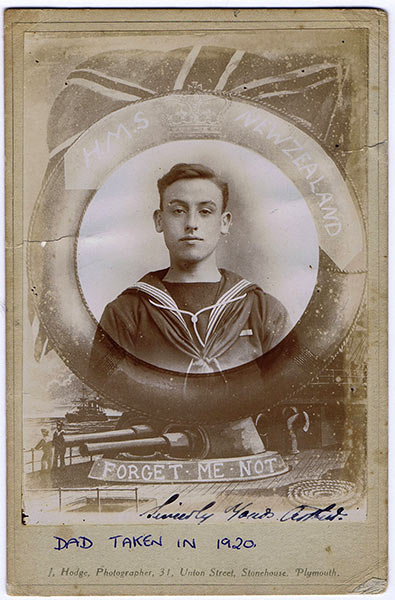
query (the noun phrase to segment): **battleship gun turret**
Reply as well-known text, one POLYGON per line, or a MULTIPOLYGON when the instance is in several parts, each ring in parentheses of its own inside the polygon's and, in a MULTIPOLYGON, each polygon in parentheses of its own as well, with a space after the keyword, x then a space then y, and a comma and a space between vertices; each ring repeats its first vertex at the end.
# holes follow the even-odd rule
POLYGON ((175 482, 258 479, 284 473, 288 470, 281 456, 275 451, 266 451, 262 441, 251 418, 246 418, 235 422, 224 424, 184 425, 175 423, 166 426, 143 424, 131 425, 122 429, 86 434, 64 435, 67 446, 78 446, 82 457, 95 457, 88 478, 111 482, 170 483, 175 482))
POLYGON ((156 427, 146 424, 131 425, 123 429, 85 434, 65 435, 66 446, 78 446, 81 456, 89 456, 120 457, 128 460, 141 457, 186 458, 184 459, 197 458, 243 456, 263 452, 265 448, 251 418, 247 418, 234 423, 219 425, 186 426, 173 424, 163 428, 156 427))

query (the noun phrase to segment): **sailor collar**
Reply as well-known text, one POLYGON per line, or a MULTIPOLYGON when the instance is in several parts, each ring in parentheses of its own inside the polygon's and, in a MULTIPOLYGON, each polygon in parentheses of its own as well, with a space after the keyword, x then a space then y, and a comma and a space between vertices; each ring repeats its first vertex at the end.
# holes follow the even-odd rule
POLYGON ((228 305, 238 301, 242 301, 247 295, 247 291, 256 287, 256 285, 227 270, 220 269, 221 275, 221 280, 215 304, 205 307, 194 313, 179 308, 173 298, 169 294, 165 286, 162 281, 166 274, 168 269, 149 273, 138 282, 129 288, 131 290, 137 290, 147 296, 150 303, 158 309, 169 311, 176 317, 191 338, 191 335, 183 315, 190 315, 196 337, 203 348, 206 346, 210 336, 216 327, 228 305), (197 326, 198 319, 200 314, 207 310, 211 310, 204 340, 201 337, 198 331, 197 326))

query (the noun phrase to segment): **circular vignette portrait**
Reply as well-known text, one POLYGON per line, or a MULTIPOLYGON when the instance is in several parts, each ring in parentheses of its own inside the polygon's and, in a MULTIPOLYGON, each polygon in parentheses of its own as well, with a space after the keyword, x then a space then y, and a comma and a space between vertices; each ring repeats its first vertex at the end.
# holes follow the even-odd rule
POLYGON ((85 304, 98 326, 122 348, 135 357, 153 366, 182 373, 209 373, 220 372, 249 363, 269 351, 284 339, 302 316, 312 296, 317 280, 319 248, 315 223, 304 198, 294 183, 275 165, 257 152, 229 142, 213 140, 171 141, 144 151, 127 161, 109 176, 90 202, 81 223, 77 252, 78 277, 85 304), (158 188, 158 180, 164 181, 160 195, 158 188))

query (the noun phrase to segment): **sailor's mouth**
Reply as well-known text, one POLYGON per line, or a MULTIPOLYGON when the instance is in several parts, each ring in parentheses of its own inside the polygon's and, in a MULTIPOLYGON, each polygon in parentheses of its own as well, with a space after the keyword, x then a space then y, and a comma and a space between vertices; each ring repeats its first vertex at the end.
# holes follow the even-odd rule
POLYGON ((180 239, 179 241, 185 242, 184 241, 188 242, 191 241, 203 241, 203 238, 195 237, 186 236, 181 238, 180 239))

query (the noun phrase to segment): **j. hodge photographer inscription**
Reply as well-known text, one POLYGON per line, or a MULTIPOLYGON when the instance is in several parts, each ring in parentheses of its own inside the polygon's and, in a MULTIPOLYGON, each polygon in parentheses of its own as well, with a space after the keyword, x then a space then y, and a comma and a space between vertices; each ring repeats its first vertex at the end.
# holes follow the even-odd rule
POLYGON ((268 10, 45 10, 7 11, 7 225, 9 421, 9 578, 12 594, 191 594, 352 593, 360 586, 385 587, 385 415, 386 311, 385 286, 386 194, 385 15, 375 10, 272 11, 268 10), (357 552, 356 540, 371 553, 357 552))

